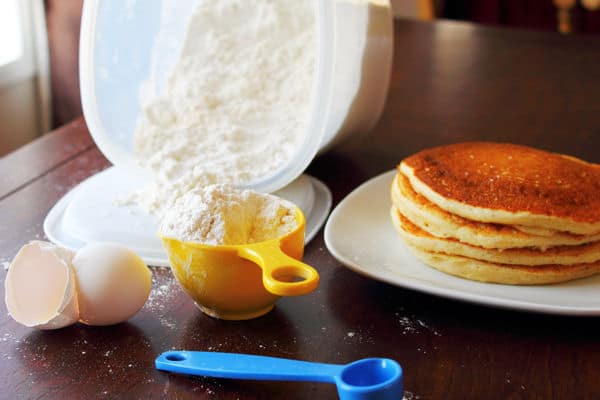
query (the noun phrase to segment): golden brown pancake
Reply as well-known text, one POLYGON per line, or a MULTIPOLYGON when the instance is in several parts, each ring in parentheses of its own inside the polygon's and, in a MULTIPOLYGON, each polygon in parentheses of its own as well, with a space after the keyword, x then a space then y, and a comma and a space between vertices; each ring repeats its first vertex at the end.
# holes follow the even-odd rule
POLYGON ((533 235, 542 236, 550 236, 557 235, 555 234, 562 232, 558 230, 557 230, 538 227, 518 225, 510 225, 516 229, 526 233, 529 233, 533 235))
POLYGON ((442 209, 474 221, 514 225, 520 225, 553 230, 558 230, 587 235, 600 232, 600 166, 571 157, 513 144, 482 142, 469 142, 427 149, 407 158, 400 163, 399 170, 408 177, 414 190, 442 209))
POLYGON ((480 247, 462 243, 455 239, 438 238, 430 234, 413 224, 392 206, 391 215, 394 226, 400 235, 410 246, 417 247, 430 252, 461 256, 474 259, 496 263, 526 266, 547 265, 547 264, 566 265, 589 263, 600 261, 600 242, 595 242, 578 246, 561 246, 549 248, 545 251, 529 248, 518 248, 499 250, 480 247))
POLYGON ((464 257, 431 252, 408 245, 412 252, 426 264, 445 273, 471 280, 494 283, 517 285, 533 285, 558 283, 591 276, 600 273, 600 262, 564 266, 560 265, 526 266, 501 264, 472 259, 464 257))
POLYGON ((600 240, 600 234, 592 235, 578 235, 562 232, 556 232, 550 236, 540 236, 524 232, 520 229, 507 225, 479 222, 470 220, 450 213, 442 209, 414 191, 406 177, 399 172, 394 179, 391 186, 392 201, 395 207, 412 223, 428 233, 441 238, 454 238, 462 242, 481 247, 499 249, 525 247, 533 247, 542 249, 554 246, 569 245, 579 245, 600 240))

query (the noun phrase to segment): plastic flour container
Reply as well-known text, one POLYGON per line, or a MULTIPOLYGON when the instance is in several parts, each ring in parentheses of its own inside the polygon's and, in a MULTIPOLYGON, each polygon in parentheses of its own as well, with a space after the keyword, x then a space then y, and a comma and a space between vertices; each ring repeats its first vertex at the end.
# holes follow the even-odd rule
MULTIPOLYGON (((169 0, 170 20, 161 19, 161 10, 166 0, 86 0, 84 4, 80 44, 80 81, 83 109, 88 128, 98 147, 114 166, 87 179, 62 198, 49 213, 44 224, 45 233, 53 241, 66 247, 76 249, 91 241, 103 240, 118 241, 138 252, 150 265, 169 265, 157 235, 157 221, 140 210, 115 206, 114 199, 122 194, 147 184, 151 176, 136 163, 134 151, 134 130, 141 111, 140 92, 142 85, 152 76, 159 92, 178 56, 185 32, 186 21, 197 3, 193 0, 169 0), (153 51, 161 55, 152 61, 153 51)), ((324 222, 331 205, 330 192, 320 181, 302 174, 317 153, 337 144, 348 136, 367 132, 377 121, 383 109, 390 79, 393 48, 393 18, 389 0, 316 0, 316 56, 310 110, 304 140, 287 164, 271 174, 250 183, 246 187, 265 192, 273 192, 298 204, 305 214, 307 221, 306 237, 309 241, 324 222)))

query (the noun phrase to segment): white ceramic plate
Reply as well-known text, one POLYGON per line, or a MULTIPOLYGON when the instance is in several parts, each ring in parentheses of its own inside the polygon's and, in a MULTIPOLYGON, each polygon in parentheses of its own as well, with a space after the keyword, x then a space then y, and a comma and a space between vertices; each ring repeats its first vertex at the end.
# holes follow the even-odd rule
POLYGON ((600 315, 600 275, 592 277, 559 284, 542 286, 516 286, 480 283, 463 279, 445 274, 427 266, 413 256, 393 228, 389 215, 391 204, 389 190, 395 171, 390 171, 368 181, 353 191, 332 212, 325 229, 325 241, 329 250, 337 260, 356 272, 378 280, 402 287, 444 297, 497 307, 553 314, 580 315, 600 315))

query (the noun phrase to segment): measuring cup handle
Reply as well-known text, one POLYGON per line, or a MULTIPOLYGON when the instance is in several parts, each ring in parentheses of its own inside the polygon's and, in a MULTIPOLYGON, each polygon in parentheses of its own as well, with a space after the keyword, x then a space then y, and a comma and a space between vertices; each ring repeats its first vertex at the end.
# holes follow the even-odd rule
POLYGON ((264 287, 271 293, 280 296, 296 296, 306 294, 314 290, 318 286, 319 280, 319 274, 314 268, 285 254, 275 242, 259 244, 245 246, 239 250, 239 256, 255 263, 261 267, 264 287))

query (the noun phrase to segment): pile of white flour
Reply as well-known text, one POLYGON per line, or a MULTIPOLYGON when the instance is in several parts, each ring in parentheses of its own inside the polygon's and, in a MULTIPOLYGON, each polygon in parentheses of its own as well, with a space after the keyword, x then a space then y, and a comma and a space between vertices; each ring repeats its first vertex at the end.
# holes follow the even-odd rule
POLYGON ((180 197, 210 184, 223 183, 245 184, 272 173, 288 163, 303 140, 309 111, 316 50, 315 29, 315 0, 201 0, 190 18, 180 56, 168 80, 164 94, 151 99, 142 99, 145 106, 135 132, 136 157, 142 165, 152 170, 156 177, 154 184, 132 195, 128 202, 137 203, 149 212, 161 216, 180 197))
POLYGON ((191 241, 214 245, 247 244, 273 239, 285 235, 297 227, 295 206, 291 203, 275 196, 248 190, 241 190, 226 184, 218 184, 200 188, 192 189, 177 199, 172 207, 164 214, 160 228, 160 235, 184 241, 191 241))

